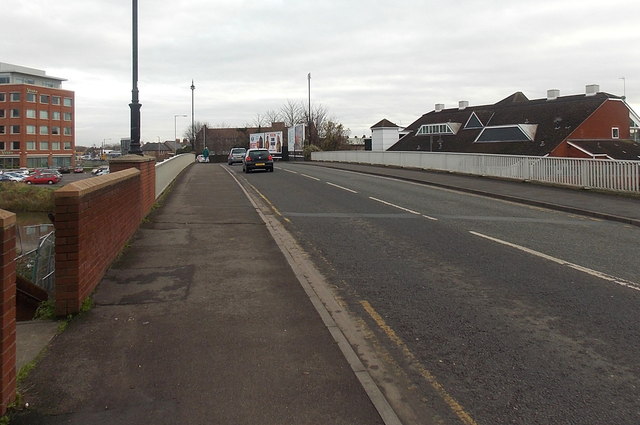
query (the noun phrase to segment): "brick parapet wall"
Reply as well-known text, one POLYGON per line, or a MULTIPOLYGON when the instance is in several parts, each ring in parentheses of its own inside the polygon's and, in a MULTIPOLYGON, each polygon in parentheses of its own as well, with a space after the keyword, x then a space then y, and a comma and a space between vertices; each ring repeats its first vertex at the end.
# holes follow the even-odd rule
POLYGON ((147 170, 141 171, 135 168, 129 168, 124 170, 68 184, 55 192, 56 264, 56 314, 62 316, 79 312, 83 301, 90 296, 108 268, 137 229, 147 210, 144 205, 141 187, 146 180, 143 175, 147 170))
POLYGON ((155 168, 156 161, 154 157, 135 155, 126 155, 121 157, 115 158, 109 161, 109 165, 111 172, 115 172, 130 168, 137 168, 141 173, 140 190, 140 194, 142 201, 142 213, 144 217, 149 213, 155 202, 156 169, 155 168))
POLYGON ((9 405, 15 400, 16 394, 16 265, 15 261, 16 253, 16 216, 11 212, 0 210, 0 242, 1 246, 0 263, 0 313, 1 317, 0 326, 0 363, 1 367, 0 392, 0 415, 4 415, 9 405))

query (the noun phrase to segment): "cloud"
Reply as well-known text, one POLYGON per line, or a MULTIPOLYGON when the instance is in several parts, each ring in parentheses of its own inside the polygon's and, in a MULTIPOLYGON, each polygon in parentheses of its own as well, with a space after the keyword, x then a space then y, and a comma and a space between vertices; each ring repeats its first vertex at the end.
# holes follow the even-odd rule
MULTIPOLYGON (((640 100, 640 86, 634 76, 639 75, 640 61, 631 53, 640 40, 630 0, 592 1, 495 1, 463 0, 453 3, 411 0, 384 1, 344 0, 194 0, 178 2, 167 0, 139 1, 139 82, 143 140, 173 139, 175 114, 191 114, 191 79, 195 80, 195 120, 243 125, 268 109, 277 109, 289 99, 307 102, 307 73, 311 72, 311 102, 322 104, 355 135, 370 134, 369 127, 384 117, 406 126, 440 102, 450 107, 465 99, 473 105, 494 103, 519 90, 531 98, 544 98, 547 89, 558 88, 563 95, 582 93, 586 84, 599 83, 602 91, 623 95, 623 89, 632 105, 640 100), (602 17, 613 17, 615 10, 615 22, 607 23, 602 17)), ((76 143, 83 146, 128 136, 131 93, 131 2, 67 0, 54 6, 43 0, 16 3, 4 11, 0 41, 1 61, 47 70, 48 74, 68 79, 63 86, 76 92, 76 143), (28 22, 30 31, 22 30, 28 22)), ((191 120, 180 118, 181 134, 191 120)))

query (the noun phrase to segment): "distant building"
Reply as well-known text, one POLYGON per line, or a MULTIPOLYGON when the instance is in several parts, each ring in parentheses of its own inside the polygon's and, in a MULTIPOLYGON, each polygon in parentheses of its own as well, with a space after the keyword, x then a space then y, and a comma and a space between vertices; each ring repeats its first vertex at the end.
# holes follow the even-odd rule
POLYGON ((61 89, 61 84, 65 79, 46 75, 45 71, 0 62, 0 168, 12 168, 27 167, 32 168, 70 166, 75 165, 75 92, 61 89))
POLYGON ((249 148, 250 140, 250 135, 258 133, 282 132, 283 139, 280 143, 286 145, 288 141, 288 132, 284 122, 273 122, 270 126, 234 128, 212 128, 202 127, 196 136, 195 147, 196 153, 201 153, 205 144, 212 155, 220 155, 227 156, 232 147, 242 147, 249 148))
POLYGON ((445 109, 443 104, 437 104, 434 110, 425 114, 406 128, 406 135, 389 148, 390 151, 423 151, 569 157, 603 159, 640 160, 640 143, 637 138, 640 119, 622 97, 600 92, 598 85, 587 85, 584 94, 565 96, 560 96, 559 90, 548 90, 546 98, 530 100, 520 91, 494 104, 472 107, 465 101, 460 101, 457 108, 445 109))
POLYGON ((146 156, 151 156, 155 158, 158 162, 167 159, 172 156, 174 152, 172 148, 166 143, 154 142, 146 143, 141 146, 142 153, 146 156))

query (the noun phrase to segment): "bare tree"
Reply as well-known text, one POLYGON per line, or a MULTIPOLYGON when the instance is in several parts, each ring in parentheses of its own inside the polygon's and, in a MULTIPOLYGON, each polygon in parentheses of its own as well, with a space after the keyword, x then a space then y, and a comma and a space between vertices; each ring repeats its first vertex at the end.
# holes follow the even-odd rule
POLYGON ((268 123, 266 118, 264 114, 257 113, 253 120, 249 123, 247 123, 247 127, 263 127, 268 126, 272 123, 268 123))
POLYGON ((263 114, 268 123, 268 125, 272 125, 273 123, 281 121, 281 116, 280 111, 272 110, 268 110, 263 114))
POLYGON ((297 124, 305 123, 304 107, 301 101, 295 102, 287 98, 287 102, 281 107, 280 112, 281 119, 282 119, 287 127, 291 127, 297 124))
POLYGON ((195 149, 195 142, 197 134, 199 133, 203 126, 211 127, 209 123, 200 121, 196 121, 186 129, 184 133, 184 137, 188 138, 190 142, 192 149, 196 150, 195 149))

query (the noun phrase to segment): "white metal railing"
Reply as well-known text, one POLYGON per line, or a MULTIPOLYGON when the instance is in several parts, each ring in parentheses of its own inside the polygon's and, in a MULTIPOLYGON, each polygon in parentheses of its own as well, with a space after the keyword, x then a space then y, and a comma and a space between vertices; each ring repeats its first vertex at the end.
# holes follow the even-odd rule
POLYGON ((191 153, 184 153, 168 159, 155 165, 156 176, 155 191, 156 200, 171 183, 184 169, 195 161, 195 155, 191 153))
POLYGON ((640 193, 640 161, 604 160, 567 158, 455 153, 417 152, 355 151, 331 151, 329 152, 312 152, 312 161, 347 162, 455 172, 476 175, 542 182, 568 186, 640 193))

